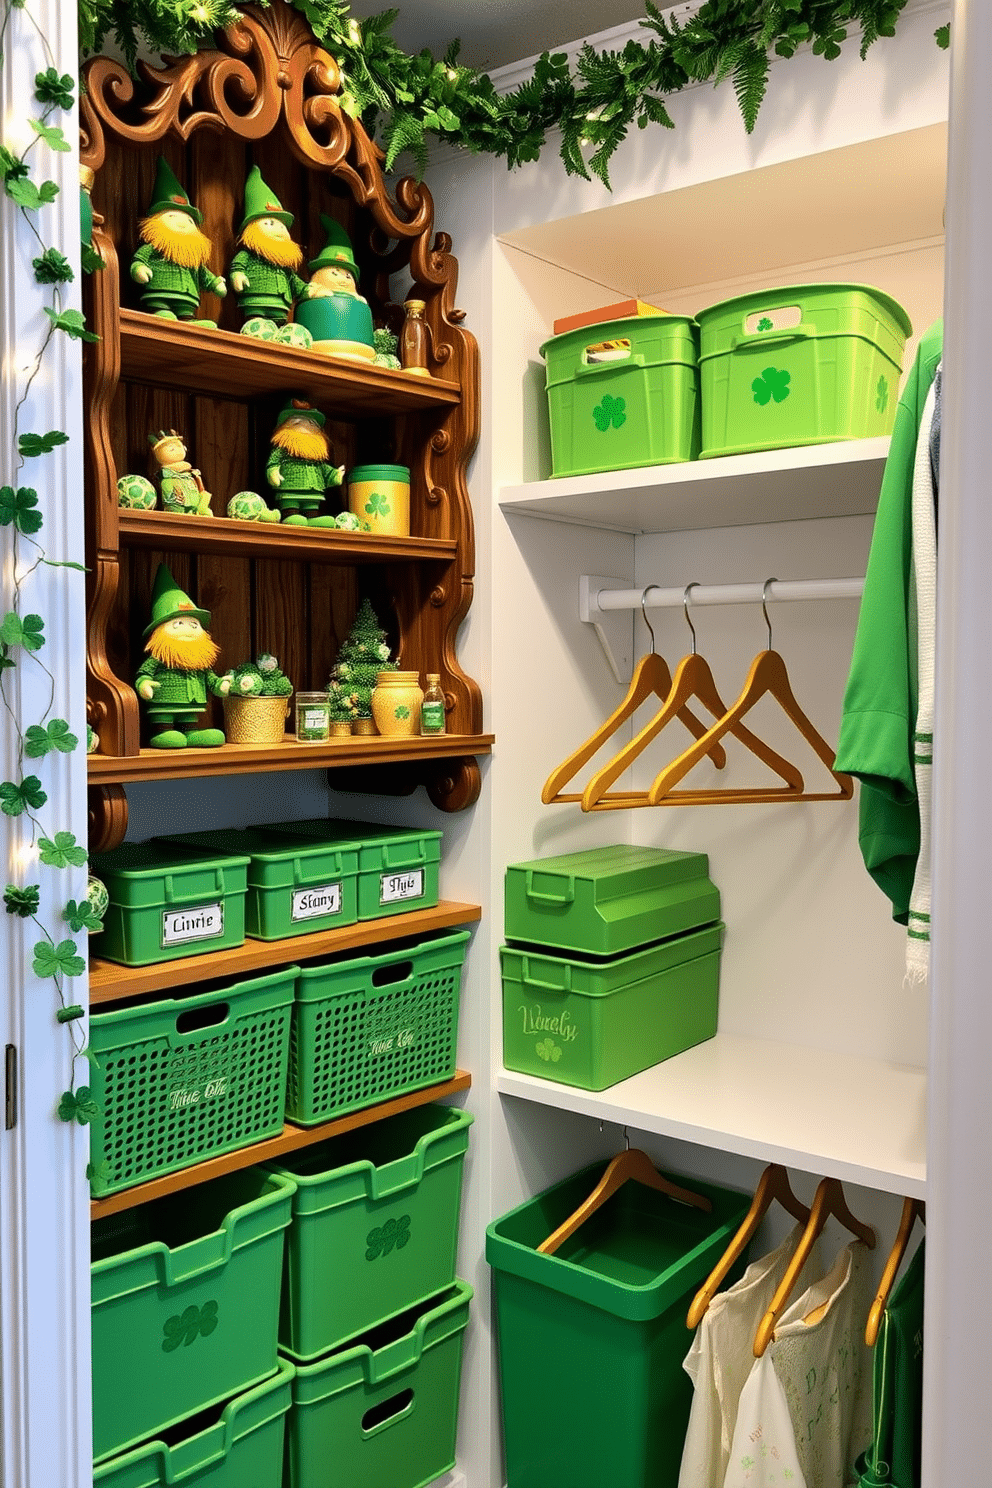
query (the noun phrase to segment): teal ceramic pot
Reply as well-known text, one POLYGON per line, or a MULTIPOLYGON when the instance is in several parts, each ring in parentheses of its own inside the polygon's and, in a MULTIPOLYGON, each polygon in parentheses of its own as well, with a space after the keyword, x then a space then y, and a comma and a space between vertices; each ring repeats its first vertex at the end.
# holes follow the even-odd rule
POLYGON ((313 338, 313 350, 373 361, 375 357, 372 314, 366 300, 346 294, 333 294, 299 301, 295 307, 294 316, 296 324, 304 326, 313 338))

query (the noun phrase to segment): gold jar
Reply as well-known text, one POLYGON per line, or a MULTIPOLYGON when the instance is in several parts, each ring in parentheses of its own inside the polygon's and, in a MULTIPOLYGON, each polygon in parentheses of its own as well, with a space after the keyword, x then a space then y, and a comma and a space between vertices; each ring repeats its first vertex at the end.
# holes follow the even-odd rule
POLYGON ((381 671, 377 677, 371 700, 373 718, 380 735, 398 737, 420 735, 420 715, 423 696, 417 671, 381 671))

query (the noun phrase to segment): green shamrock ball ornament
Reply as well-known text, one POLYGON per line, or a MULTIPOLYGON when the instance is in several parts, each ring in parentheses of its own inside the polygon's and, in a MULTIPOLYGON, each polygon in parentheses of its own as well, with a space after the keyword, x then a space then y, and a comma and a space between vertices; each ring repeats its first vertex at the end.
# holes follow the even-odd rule
POLYGON ((346 511, 339 514, 335 521, 335 527, 339 530, 349 532, 358 532, 361 528, 361 523, 359 517, 354 513, 350 511, 346 511))
POLYGON ((102 922, 109 905, 109 893, 105 884, 96 875, 90 874, 87 881, 86 901, 93 915, 102 922))
POLYGON ((255 521, 270 523, 278 523, 281 519, 281 513, 268 507, 261 495, 254 491, 244 490, 236 493, 229 499, 226 510, 228 517, 236 520, 255 521))
POLYGON ((247 337, 267 341, 273 341, 277 338, 278 328, 274 321, 266 317, 260 316, 252 316, 242 325, 240 334, 247 337))
POLYGON ((309 330, 303 325, 293 322, 281 327, 274 338, 278 343, 292 347, 298 350, 308 350, 312 348, 313 338, 309 330))
POLYGON ((117 481, 118 503, 121 508, 135 510, 153 510, 157 503, 157 493, 153 484, 145 476, 131 474, 122 477, 117 481))

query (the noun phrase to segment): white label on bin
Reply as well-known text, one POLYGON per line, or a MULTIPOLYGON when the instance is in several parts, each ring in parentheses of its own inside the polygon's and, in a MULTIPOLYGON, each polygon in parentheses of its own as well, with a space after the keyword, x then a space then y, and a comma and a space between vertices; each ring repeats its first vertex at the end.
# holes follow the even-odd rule
POLYGON ((422 869, 390 874, 381 874, 380 879, 380 904, 383 905, 404 900, 421 898, 424 893, 424 870, 422 869))
POLYGON ((291 920, 295 922, 339 913, 342 906, 342 887, 340 882, 293 891, 292 897, 291 920))
POLYGON ((166 910, 162 911, 161 944, 163 948, 179 944, 221 937, 224 932, 224 901, 181 910, 166 910))

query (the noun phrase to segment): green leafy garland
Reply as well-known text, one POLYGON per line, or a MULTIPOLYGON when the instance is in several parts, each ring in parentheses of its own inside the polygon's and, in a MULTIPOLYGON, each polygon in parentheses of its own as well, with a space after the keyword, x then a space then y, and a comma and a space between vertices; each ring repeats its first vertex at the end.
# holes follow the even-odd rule
MULTIPOLYGON (((40 346, 28 363, 27 377, 14 411, 14 448, 8 452, 12 483, 0 486, 0 528, 9 551, 0 623, 0 699, 17 742, 16 778, 0 782, 0 811, 9 818, 21 819, 42 864, 58 869, 84 866, 88 853, 71 832, 47 827, 41 815, 49 800, 33 762, 74 751, 80 743, 65 720, 54 716, 57 682, 41 656, 46 640, 43 616, 25 611, 24 586, 39 566, 83 571, 81 564, 50 559, 38 538, 45 519, 35 487, 19 483, 25 462, 43 458, 69 439, 63 431, 29 432, 20 430, 22 411, 54 335, 93 340, 80 311, 65 307, 63 286, 73 282, 76 272, 66 256, 43 240, 36 220, 39 209, 57 199, 57 183, 32 176, 30 154, 37 144, 62 153, 73 148, 53 118, 73 106, 75 81, 50 65, 33 82, 37 115, 27 120, 35 138, 18 153, 0 142, 0 180, 6 196, 15 204, 40 250, 32 262, 34 277, 47 301, 42 306, 46 319, 40 346), (48 681, 48 704, 39 720, 24 726, 9 690, 14 669, 30 665, 41 669, 48 681)), ((87 961, 72 938, 61 933, 63 924, 73 934, 100 927, 87 898, 67 900, 61 911, 58 940, 42 920, 41 885, 8 883, 2 893, 6 914, 32 921, 42 936, 33 946, 32 972, 39 978, 53 980, 58 999, 57 1022, 68 1026, 73 1048, 70 1084, 58 1102, 57 1115, 64 1121, 89 1122, 99 1112, 87 1086, 75 1084, 78 1059, 91 1057, 77 1030, 85 1009, 67 996, 67 982, 84 974, 87 961)), ((0 36, 0 49, 5 46, 13 11, 26 13, 20 0, 5 0, 0 36)), ((51 49, 31 16, 26 17, 35 28, 50 64, 51 49)), ((7 66, 6 52, 0 50, 0 66, 7 66)))
MULTIPOLYGON (((907 0, 708 0, 683 26, 646 0, 646 44, 630 40, 621 51, 600 52, 587 43, 580 51, 573 76, 565 53, 543 54, 529 79, 514 91, 500 96, 488 76, 458 64, 459 43, 454 41, 439 61, 427 49, 407 56, 388 34, 398 12, 394 9, 360 22, 352 18, 347 0, 292 0, 343 70, 343 106, 382 141, 388 170, 402 151, 410 151, 422 172, 426 163, 428 137, 439 137, 468 149, 505 158, 510 167, 539 158, 550 130, 560 131, 560 154, 568 173, 590 179, 590 171, 608 185, 608 163, 632 125, 674 127, 664 100, 693 82, 732 80, 747 132, 752 132, 766 90, 771 56, 790 58, 803 46, 829 61, 838 57, 851 29, 860 32, 860 57, 881 37, 891 37, 907 0)), ((111 34, 131 65, 141 43, 166 54, 189 54, 241 14, 229 0, 78 0, 82 53, 98 50, 111 34)), ((948 45, 948 27, 935 33, 939 46, 948 45)))

